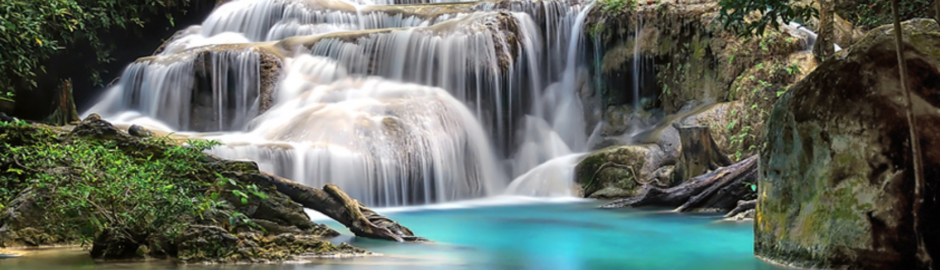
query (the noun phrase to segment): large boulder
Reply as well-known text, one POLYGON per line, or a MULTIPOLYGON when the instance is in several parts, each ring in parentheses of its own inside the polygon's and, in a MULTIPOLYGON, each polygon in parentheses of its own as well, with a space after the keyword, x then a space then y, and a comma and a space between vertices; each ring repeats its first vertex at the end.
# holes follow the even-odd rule
POLYGON ((576 167, 577 183, 581 185, 581 194, 585 197, 601 199, 622 198, 636 196, 639 190, 644 184, 657 181, 656 172, 664 163, 666 155, 657 144, 643 144, 640 145, 614 146, 600 150, 582 159, 576 167))
POLYGON ((940 267, 940 210, 937 203, 940 186, 940 28, 934 20, 913 20, 904 23, 904 42, 907 65, 906 79, 913 93, 913 105, 924 164, 925 190, 916 198, 909 128, 905 115, 905 99, 900 87, 899 72, 892 27, 884 26, 873 30, 855 45, 823 63, 812 73, 782 96, 770 114, 764 146, 761 151, 759 191, 755 225, 755 254, 771 261, 807 267, 863 269, 924 269, 940 267), (925 240, 926 254, 933 258, 933 266, 926 265, 917 258, 918 238, 925 240), (923 204, 915 215, 915 203, 921 199, 923 204), (919 217, 919 226, 915 227, 915 216, 919 217))

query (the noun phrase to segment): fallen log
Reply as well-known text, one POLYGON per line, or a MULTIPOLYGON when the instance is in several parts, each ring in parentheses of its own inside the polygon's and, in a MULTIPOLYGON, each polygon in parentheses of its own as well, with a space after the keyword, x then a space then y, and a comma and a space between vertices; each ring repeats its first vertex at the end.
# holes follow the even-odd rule
POLYGON ((757 156, 752 156, 742 161, 690 179, 677 186, 670 188, 661 188, 651 185, 644 185, 638 196, 615 201, 602 206, 602 208, 617 208, 651 206, 672 207, 678 207, 677 211, 688 211, 705 208, 722 210, 726 211, 736 206, 737 201, 743 198, 748 188, 743 182, 756 182, 757 156))
POLYGON ((379 214, 364 206, 356 200, 351 198, 336 186, 331 184, 326 184, 322 190, 310 187, 263 171, 256 180, 269 183, 276 187, 277 191, 286 195, 294 201, 305 207, 319 212, 341 223, 357 236, 371 238, 397 241, 402 242, 416 242, 427 241, 427 239, 415 236, 411 230, 388 218, 379 214))
POLYGON ((756 208, 757 201, 755 198, 754 200, 744 201, 739 201, 736 207, 724 216, 728 218, 734 217, 739 214, 756 208))

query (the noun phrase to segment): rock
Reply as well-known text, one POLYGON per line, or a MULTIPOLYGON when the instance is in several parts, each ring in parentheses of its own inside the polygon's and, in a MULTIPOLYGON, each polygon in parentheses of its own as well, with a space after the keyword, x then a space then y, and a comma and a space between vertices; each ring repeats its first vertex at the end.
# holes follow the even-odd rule
POLYGON ((146 254, 139 254, 141 242, 144 238, 138 235, 130 235, 118 230, 106 229, 94 238, 92 249, 90 253, 92 258, 98 259, 111 260, 138 259, 142 259, 146 254))
POLYGON ((150 130, 144 127, 134 124, 136 125, 131 125, 128 129, 128 133, 133 136, 142 138, 145 137, 149 137, 153 136, 153 132, 150 130))
POLYGON ((1 111, 0 112, 0 121, 7 122, 11 122, 17 120, 14 118, 9 116, 5 113, 1 111))
POLYGON ((0 249, 0 259, 18 258, 24 255, 24 252, 20 251, 10 250, 4 249, 0 249))
POLYGON ((581 184, 584 196, 591 198, 619 198, 633 196, 639 187, 653 179, 653 173, 663 164, 664 154, 656 144, 644 144, 642 145, 613 146, 593 153, 579 162, 576 168, 577 183, 581 184))
POLYGON ((12 114, 15 112, 16 104, 15 102, 0 99, 0 113, 3 113, 4 115, 8 114, 12 114))
POLYGON ((674 164, 669 166, 664 166, 656 170, 653 174, 653 178, 656 186, 664 187, 668 186, 671 181, 671 177, 675 168, 674 164))
POLYGON ((177 258, 184 262, 209 261, 228 258, 232 256, 238 249, 237 247, 240 239, 226 230, 216 226, 207 226, 198 225, 191 226, 179 237, 178 251, 177 258))
POLYGON ((183 235, 178 250, 180 260, 185 263, 202 262, 230 263, 235 262, 251 262, 255 263, 277 261, 299 257, 343 257, 371 255, 373 253, 346 244, 334 245, 315 236, 307 235, 298 235, 288 233, 266 236, 251 232, 234 235, 221 228, 213 226, 190 226, 183 235))
POLYGON ((772 261, 804 267, 862 269, 924 269, 940 267, 940 214, 937 202, 940 195, 940 112, 940 29, 934 20, 919 19, 904 22, 907 81, 913 91, 914 108, 925 171, 926 191, 921 198, 915 198, 908 125, 905 115, 905 100, 899 86, 899 74, 892 27, 884 26, 873 30, 855 45, 835 55, 783 95, 774 107, 768 119, 765 146, 761 151, 758 203, 755 220, 755 255, 772 261), (916 255, 918 236, 926 241, 926 253, 933 258, 933 265, 922 264, 916 255), (913 202, 924 199, 919 215, 921 224, 914 224, 913 202))
POLYGON ((35 247, 49 245, 64 244, 77 238, 67 236, 71 231, 65 230, 58 232, 46 230, 45 226, 48 221, 43 218, 46 209, 36 202, 43 200, 48 195, 48 191, 29 188, 23 191, 0 212, 0 247, 35 247))
POLYGON ((782 30, 768 29, 765 35, 759 38, 745 39, 730 32, 714 26, 720 10, 716 0, 697 1, 660 1, 628 10, 606 12, 603 5, 594 5, 586 21, 583 31, 589 35, 586 47, 596 49, 587 51, 589 60, 600 59, 599 63, 588 63, 599 68, 594 70, 601 81, 597 90, 607 106, 626 104, 635 104, 633 93, 635 85, 639 84, 640 97, 653 100, 668 114, 676 113, 690 101, 705 101, 711 103, 730 101, 731 84, 741 72, 766 59, 784 58, 793 53, 805 49, 809 39, 805 34, 785 26, 782 30))

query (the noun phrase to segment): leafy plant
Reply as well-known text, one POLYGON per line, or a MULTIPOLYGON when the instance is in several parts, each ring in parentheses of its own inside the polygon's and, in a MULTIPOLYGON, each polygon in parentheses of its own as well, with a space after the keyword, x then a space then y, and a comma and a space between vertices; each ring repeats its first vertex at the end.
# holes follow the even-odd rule
POLYGON ((810 18, 818 17, 818 10, 810 6, 791 5, 790 1, 768 0, 722 0, 718 3, 721 8, 718 20, 725 28, 733 31, 742 36, 762 35, 768 26, 776 28, 780 27, 780 22, 799 21, 809 21, 810 18), (745 19, 753 12, 758 12, 761 16, 755 20, 749 20, 745 19))
MULTIPOLYGON (((12 96, 7 94, 22 90, 29 90, 37 87, 37 74, 46 72, 46 61, 67 47, 79 44, 90 46, 94 52, 98 63, 106 63, 110 61, 111 44, 99 39, 99 35, 118 28, 143 27, 155 15, 163 17, 173 24, 173 18, 168 11, 187 6, 193 0, 0 0, 0 98, 7 100, 12 96)), ((100 76, 93 72, 91 80, 96 83, 100 83, 100 76)))
POLYGON ((16 95, 12 92, 4 92, 0 91, 0 100, 3 100, 11 102, 15 102, 15 100, 13 99, 15 96, 16 95))
POLYGON ((622 10, 626 7, 629 10, 635 10, 637 6, 636 0, 606 0, 602 3, 603 5, 601 11, 608 13, 614 12, 618 12, 622 10))
MULTIPOLYGON (((846 19, 854 22, 858 25, 870 28, 892 23, 891 1, 875 0, 856 0, 838 10, 841 15, 846 19)), ((905 20, 918 17, 930 17, 931 12, 930 7, 934 0, 906 0, 898 2, 900 20, 905 20)))
POLYGON ((187 224, 221 215, 226 217, 232 226, 247 225, 251 227, 260 228, 244 215, 236 211, 223 194, 233 194, 237 203, 246 204, 251 199, 266 199, 268 195, 252 184, 246 185, 225 177, 208 167, 203 151, 220 144, 214 141, 190 141, 181 146, 165 138, 146 139, 142 143, 147 147, 130 147, 108 140, 104 141, 77 139, 65 140, 64 136, 48 129, 33 127, 24 121, 0 122, 0 144, 6 151, 0 152, 0 168, 6 168, 0 176, 0 206, 7 203, 26 189, 41 190, 47 193, 38 203, 50 211, 44 215, 50 222, 48 229, 66 235, 80 235, 78 241, 88 242, 106 231, 130 239, 142 240, 152 235, 162 234, 173 240, 187 224))

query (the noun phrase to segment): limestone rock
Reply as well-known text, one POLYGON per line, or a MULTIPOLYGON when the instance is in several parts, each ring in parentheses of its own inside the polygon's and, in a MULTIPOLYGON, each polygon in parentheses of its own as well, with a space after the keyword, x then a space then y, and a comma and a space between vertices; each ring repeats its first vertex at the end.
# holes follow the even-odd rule
POLYGON ((918 214, 923 222, 918 228, 935 265, 929 266, 918 263, 913 216, 914 188, 908 126, 905 115, 905 101, 899 86, 899 72, 892 28, 887 26, 874 29, 854 46, 835 55, 785 94, 772 110, 767 126, 766 145, 761 150, 759 190, 755 226, 755 252, 758 256, 783 263, 807 267, 865 269, 918 269, 937 268, 940 256, 940 214, 938 202, 940 183, 940 45, 940 28, 934 20, 921 19, 904 22, 908 83, 913 93, 914 109, 925 168, 926 190, 923 206, 918 214))
POLYGON ((664 152, 655 144, 616 146, 598 151, 584 158, 576 167, 577 182, 582 186, 584 196, 591 198, 620 198, 634 196, 637 189, 654 178, 654 173, 663 163, 664 152))
POLYGON ((657 100, 656 104, 668 114, 677 112, 690 101, 704 101, 712 103, 729 101, 730 85, 740 73, 767 59, 785 58, 792 53, 807 49, 808 36, 785 25, 781 30, 769 29, 763 37, 745 39, 714 26, 720 10, 716 0, 694 1, 667 1, 641 2, 638 8, 613 12, 605 11, 604 5, 595 5, 582 30, 590 36, 586 48, 595 48, 586 59, 601 59, 600 63, 592 63, 601 78, 600 92, 607 105, 632 104, 643 101, 634 101, 632 90, 638 84, 641 98, 657 100))

